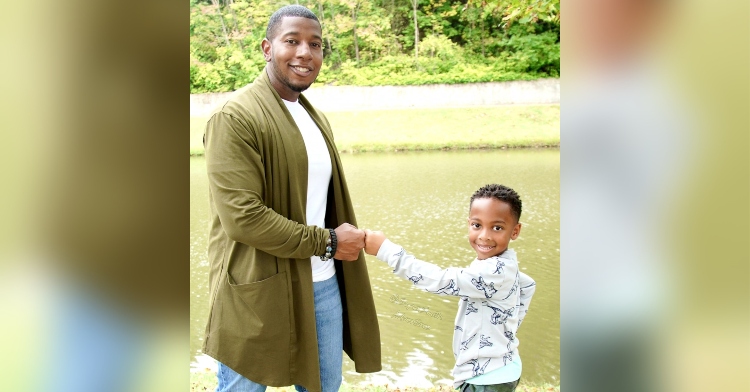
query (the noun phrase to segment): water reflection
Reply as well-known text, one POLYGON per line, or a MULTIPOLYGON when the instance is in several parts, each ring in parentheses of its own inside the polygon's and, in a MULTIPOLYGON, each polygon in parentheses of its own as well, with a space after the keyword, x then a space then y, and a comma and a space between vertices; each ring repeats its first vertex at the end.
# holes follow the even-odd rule
MULTIPOLYGON (((363 385, 371 384, 380 385, 388 385, 403 388, 407 387, 428 388, 439 384, 452 385, 452 379, 446 378, 438 378, 437 373, 441 373, 435 365, 434 360, 427 353, 415 347, 413 350, 405 355, 407 365, 402 369, 396 371, 387 370, 384 365, 384 370, 372 376, 369 381, 363 381, 358 384, 363 385)), ((358 376, 352 370, 345 373, 345 379, 349 379, 353 376, 358 376)), ((418 344, 424 342, 412 342, 418 344)))
MULTIPOLYGON (((342 159, 359 226, 384 231, 389 238, 420 258, 443 267, 468 265, 475 255, 469 246, 466 223, 469 198, 476 189, 490 182, 502 183, 516 189, 523 199, 522 228, 520 238, 510 244, 518 254, 521 269, 537 281, 537 291, 528 315, 518 335, 524 366, 524 379, 533 383, 557 383, 559 379, 559 150, 483 151, 343 155, 342 159)), ((451 370, 454 364, 451 346, 457 299, 426 293, 413 287, 411 283, 395 276, 386 264, 368 255, 367 260, 381 331, 383 371, 373 374, 357 374, 352 363, 345 355, 344 376, 348 384, 388 384, 402 386, 428 386, 438 383, 452 383, 451 370)), ((191 158, 191 353, 198 356, 207 312, 208 272, 206 249, 209 213, 204 158, 191 158)))

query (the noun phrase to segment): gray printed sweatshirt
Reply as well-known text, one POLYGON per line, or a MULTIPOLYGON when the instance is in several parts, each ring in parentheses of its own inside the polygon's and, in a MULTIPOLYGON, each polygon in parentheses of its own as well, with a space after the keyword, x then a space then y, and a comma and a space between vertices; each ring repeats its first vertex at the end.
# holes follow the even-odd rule
POLYGON ((459 297, 457 314, 454 325, 453 350, 456 364, 452 372, 456 388, 468 379, 497 369, 512 361, 518 354, 517 348, 519 343, 516 333, 527 312, 535 287, 535 281, 527 275, 519 271, 515 253, 511 248, 499 255, 483 260, 476 259, 466 268, 451 267, 443 269, 433 264, 419 260, 399 246, 386 239, 380 247, 377 258, 392 267, 395 274, 411 281, 416 286, 428 292, 459 297))

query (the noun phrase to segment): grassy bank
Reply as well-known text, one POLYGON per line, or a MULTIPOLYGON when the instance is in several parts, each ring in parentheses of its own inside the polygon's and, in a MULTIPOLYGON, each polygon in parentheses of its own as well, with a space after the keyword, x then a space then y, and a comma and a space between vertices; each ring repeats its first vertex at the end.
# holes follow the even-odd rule
MULTIPOLYGON (((346 152, 424 150, 532 147, 558 147, 560 140, 559 126, 560 120, 560 105, 540 105, 536 106, 503 106, 468 108, 388 110, 373 111, 331 112, 326 114, 331 124, 339 151, 346 152)), ((203 155, 202 138, 207 117, 192 117, 190 125, 190 155, 203 155)))
MULTIPOLYGON (((343 384, 339 391, 342 392, 385 392, 390 391, 413 392, 456 392, 453 388, 449 386, 442 385, 431 388, 411 388, 409 387, 401 389, 393 385, 379 386, 370 385, 368 386, 358 386, 343 384)), ((190 388, 190 392, 196 392, 215 391, 217 382, 215 373, 209 372, 191 373, 190 388)), ((518 392, 560 392, 560 387, 551 385, 531 386, 523 384, 523 380, 516 390, 518 392)), ((294 387, 275 388, 269 387, 267 392, 295 392, 294 387)))

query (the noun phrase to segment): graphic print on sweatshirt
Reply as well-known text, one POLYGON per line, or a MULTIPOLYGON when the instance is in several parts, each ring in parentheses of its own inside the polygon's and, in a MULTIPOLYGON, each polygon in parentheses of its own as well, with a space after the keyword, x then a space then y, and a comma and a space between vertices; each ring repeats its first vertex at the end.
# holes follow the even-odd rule
POLYGON ((507 353, 501 358, 503 358, 503 362, 504 366, 508 364, 506 363, 512 362, 513 358, 513 353, 512 351, 507 353))
POLYGON ((472 284, 479 290, 483 291, 486 298, 491 298, 493 294, 498 291, 494 288, 494 282, 487 284, 484 280, 482 276, 478 276, 480 278, 471 280, 472 284))
POLYGON ((468 344, 476 337, 476 333, 466 340, 460 343, 460 347, 459 351, 468 350, 468 344))
POLYGON ((469 300, 465 315, 467 316, 471 313, 475 313, 479 311, 478 310, 474 305, 474 302, 469 300))
POLYGON ((512 307, 506 310, 499 308, 494 307, 488 304, 483 304, 494 311, 492 317, 491 315, 490 321, 493 325, 504 324, 508 318, 512 316, 515 309, 515 307, 512 307))
MULTIPOLYGON (((536 283, 534 282, 530 284, 521 288, 522 293, 523 291, 532 287, 536 286, 536 283)), ((523 307, 525 306, 525 303, 521 302, 520 301, 520 306, 523 307)))
POLYGON ((423 276, 420 274, 418 275, 412 276, 408 276, 408 278, 412 283, 416 285, 419 281, 423 280, 423 276))
POLYGON ((437 294, 458 295, 459 293, 459 289, 456 285, 454 279, 450 279, 449 284, 441 288, 436 291, 432 291, 426 290, 428 291, 437 294))
POLYGON ((503 272, 503 267, 505 266, 505 262, 500 259, 499 259, 496 264, 496 268, 494 272, 495 274, 499 274, 503 272))
POLYGON ((490 357, 480 368, 479 361, 476 359, 472 359, 466 362, 465 364, 472 364, 473 369, 472 370, 473 376, 476 376, 475 377, 484 373, 487 366, 490 363, 491 359, 490 357))
POLYGON ((500 301, 508 299, 511 295, 512 295, 518 290, 519 282, 519 276, 517 273, 515 278, 513 286, 510 289, 507 296, 504 298, 500 301))
POLYGON ((512 331, 506 331, 505 330, 504 335, 508 340, 507 348, 510 352, 511 348, 511 344, 516 340, 512 331))
MULTIPOLYGON (((402 247, 398 252, 394 254, 394 256, 400 258, 405 252, 405 251, 402 247)), ((396 273, 397 269, 395 266, 392 271, 394 273, 396 273)))
POLYGON ((481 335, 480 338, 480 349, 487 346, 493 346, 493 343, 489 341, 490 337, 490 336, 481 335))

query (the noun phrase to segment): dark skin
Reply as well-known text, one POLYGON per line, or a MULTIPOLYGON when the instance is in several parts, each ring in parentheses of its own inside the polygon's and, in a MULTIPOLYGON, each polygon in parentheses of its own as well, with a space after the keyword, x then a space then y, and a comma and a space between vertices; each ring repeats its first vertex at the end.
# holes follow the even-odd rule
POLYGON ((274 37, 263 39, 261 46, 267 65, 266 70, 272 85, 282 98, 291 102, 295 102, 302 91, 306 90, 316 79, 322 66, 323 58, 323 48, 322 33, 320 25, 316 20, 300 17, 284 17, 275 31, 274 37))
MULTIPOLYGON (((517 239, 521 230, 521 225, 513 214, 509 203, 492 198, 478 198, 472 202, 468 222, 469 243, 476 252, 478 259, 483 260, 493 256, 499 255, 506 251, 511 240, 517 239)), ((386 238, 384 232, 365 230, 366 236, 365 253, 376 256, 386 238)))
POLYGON ((344 223, 335 229, 337 240, 337 249, 334 258, 339 260, 350 261, 356 261, 365 244, 365 232, 348 223, 344 223))
MULTIPOLYGON (((282 99, 292 102, 297 101, 301 92, 307 89, 316 79, 322 65, 323 58, 322 41, 322 31, 319 23, 314 20, 300 17, 284 17, 272 38, 262 40, 261 47, 267 63, 266 70, 272 85, 282 99)), ((344 223, 335 229, 337 240, 335 259, 347 261, 356 261, 365 245, 365 233, 349 223, 344 223)))

